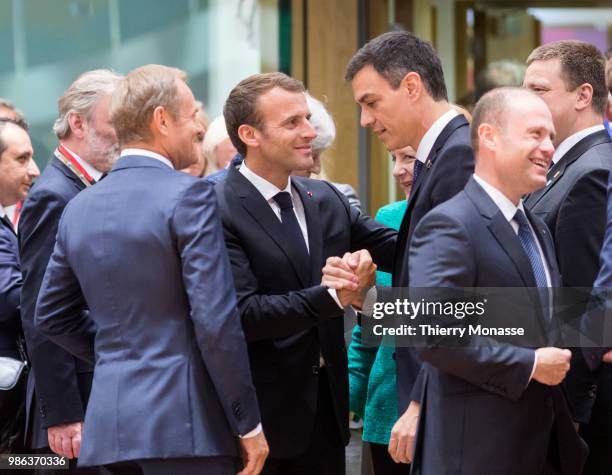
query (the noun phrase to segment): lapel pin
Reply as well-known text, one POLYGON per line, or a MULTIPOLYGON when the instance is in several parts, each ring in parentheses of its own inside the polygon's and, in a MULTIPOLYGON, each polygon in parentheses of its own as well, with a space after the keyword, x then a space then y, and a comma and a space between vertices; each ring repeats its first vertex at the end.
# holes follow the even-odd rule
POLYGON ((306 192, 309 198, 312 198, 313 197, 313 193, 310 191, 308 191, 306 192))
POLYGON ((553 179, 555 179, 560 175, 560 171, 558 171, 553 175, 553 179))
POLYGON ((431 160, 429 159, 427 160, 425 165, 427 169, 431 168, 432 164, 431 160))

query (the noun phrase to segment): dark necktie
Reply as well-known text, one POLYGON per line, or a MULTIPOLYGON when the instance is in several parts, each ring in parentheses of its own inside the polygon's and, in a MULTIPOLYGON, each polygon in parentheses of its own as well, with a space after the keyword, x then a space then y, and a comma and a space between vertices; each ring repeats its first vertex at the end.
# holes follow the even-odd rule
POLYGON ((273 198, 280 208, 281 212, 281 224, 290 244, 296 253, 297 256, 303 261, 298 264, 305 266, 304 269, 309 268, 309 257, 308 252, 304 238, 296 216, 293 210, 293 205, 290 193, 284 191, 276 194, 273 198))
POLYGON ((4 215, 5 216, 0 217, 0 221, 12 232, 14 232, 14 228, 8 216, 4 215))
MULTIPOLYGON (((518 225, 518 237, 531 265, 532 271, 538 288, 548 288, 545 269, 542 258, 535 240, 536 239, 530 228, 527 218, 523 211, 518 209, 513 219, 518 225)), ((548 295, 546 291, 540 291, 539 293, 547 319, 549 315, 548 309, 548 295)))
POLYGON ((410 192, 410 197, 412 196, 417 186, 419 177, 421 175, 424 164, 420 160, 416 159, 414 163, 413 174, 412 186, 410 192))

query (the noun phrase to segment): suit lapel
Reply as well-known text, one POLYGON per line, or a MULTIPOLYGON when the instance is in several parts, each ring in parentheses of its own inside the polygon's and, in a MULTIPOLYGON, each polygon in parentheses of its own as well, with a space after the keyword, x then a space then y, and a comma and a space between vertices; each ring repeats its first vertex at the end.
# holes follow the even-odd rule
POLYGON ((0 221, 1 221, 3 226, 7 228, 12 235, 16 236, 16 233, 14 228, 7 215, 3 215, 5 216, 0 217, 0 221))
POLYGON ((323 237, 319 206, 319 199, 312 193, 306 189, 305 185, 296 179, 292 179, 293 186, 297 190, 303 205, 306 218, 308 233, 310 261, 310 281, 305 285, 309 286, 320 282, 322 274, 323 244, 323 237))
POLYGON ((577 143, 554 165, 550 169, 547 174, 547 183, 545 187, 529 195, 525 200, 525 204, 531 209, 549 192, 564 174, 566 169, 586 152, 591 148, 597 145, 610 142, 610 136, 606 130, 602 130, 586 136, 577 143))
POLYGON ((84 183, 67 167, 60 161, 56 158, 54 156, 50 165, 54 167, 61 173, 74 185, 78 192, 83 191, 86 187, 84 183))
POLYGON ((299 256, 295 255, 293 246, 291 246, 286 237, 280 221, 268 203, 257 189, 236 169, 231 168, 228 170, 227 181, 229 185, 240 198, 240 202, 245 209, 254 219, 261 228, 283 252, 289 261, 301 283, 305 287, 310 287, 310 272, 303 269, 298 265, 299 256))

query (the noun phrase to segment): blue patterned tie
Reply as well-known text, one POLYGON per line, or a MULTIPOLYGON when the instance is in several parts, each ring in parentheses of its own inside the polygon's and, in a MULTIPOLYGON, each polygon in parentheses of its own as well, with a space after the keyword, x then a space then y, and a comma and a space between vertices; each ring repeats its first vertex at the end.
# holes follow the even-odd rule
POLYGON ((420 160, 416 159, 414 163, 413 173, 412 186, 410 192, 410 197, 412 196, 416 188, 418 181, 418 179, 422 171, 424 164, 420 160))
MULTIPOLYGON (((531 265, 532 271, 538 288, 548 288, 548 283, 542 257, 538 249, 534 234, 532 232, 527 219, 523 211, 518 209, 513 219, 518 225, 518 237, 531 265)), ((545 314, 547 318, 549 317, 548 306, 548 294, 544 291, 540 291, 539 293, 543 308, 545 309, 545 314)))

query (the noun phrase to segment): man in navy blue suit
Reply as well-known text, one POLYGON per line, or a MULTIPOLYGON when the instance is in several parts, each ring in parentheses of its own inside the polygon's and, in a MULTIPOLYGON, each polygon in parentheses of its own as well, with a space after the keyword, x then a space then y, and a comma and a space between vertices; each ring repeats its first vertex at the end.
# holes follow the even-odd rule
MULTIPOLYGON (((24 351, 20 314, 20 295, 22 282, 16 233, 4 209, 24 199, 39 171, 33 159, 33 150, 27 131, 27 126, 23 121, 4 118, 0 118, 0 356, 22 361, 25 355, 24 351)), ((23 452, 24 445, 25 407, 25 391, 26 377, 24 372, 12 389, 0 391, 0 453, 23 452)))
MULTIPOLYGON (((575 430, 561 384, 570 366, 571 351, 550 346, 555 323, 547 311, 543 292, 535 296, 535 303, 522 307, 523 311, 508 311, 511 321, 503 323, 525 327, 540 321, 545 335, 542 347, 536 349, 475 337, 468 347, 441 346, 434 343, 419 349, 419 356, 424 363, 418 378, 422 380, 421 413, 413 464, 422 474, 459 473, 480 473, 581 474, 588 449, 575 430)), ((544 223, 524 208, 521 197, 544 186, 553 151, 554 128, 550 112, 543 101, 531 92, 516 88, 500 88, 486 94, 476 106, 471 135, 476 158, 476 170, 463 192, 429 212, 417 226, 410 247, 411 287, 416 288, 475 288, 480 287, 547 288, 560 286, 560 279, 552 239, 544 223)), ((503 306, 512 308, 517 303, 509 299, 503 306)), ((409 453, 413 447, 403 447, 409 453)))
POLYGON ((259 474, 268 452, 262 429, 232 282, 212 185, 184 173, 175 172, 194 163, 198 137, 204 132, 197 119, 197 107, 183 71, 158 65, 148 65, 130 72, 113 93, 110 116, 123 152, 106 179, 79 194, 67 206, 59 225, 57 240, 41 289, 36 311, 36 324, 40 330, 71 353, 95 363, 94 379, 85 419, 79 465, 102 466, 101 473, 188 474, 211 473, 222 475, 237 473, 241 448, 245 464, 242 475, 259 474))
MULTIPOLYGON (((393 287, 407 287, 410 282, 407 250, 416 227, 423 216, 434 207, 446 201, 462 190, 473 171, 474 163, 469 137, 469 125, 465 117, 457 113, 449 103, 440 59, 431 44, 408 32, 395 30, 376 37, 361 48, 350 61, 347 67, 345 78, 351 82, 354 98, 361 108, 361 125, 372 129, 383 142, 388 150, 395 150, 410 145, 416 152, 415 172, 407 209, 399 231, 393 267, 393 287)), ((396 462, 407 462, 395 449, 401 434, 415 433, 418 414, 418 396, 411 397, 412 392, 418 393, 421 389, 414 387, 420 364, 408 348, 398 348, 396 352, 399 419, 391 434, 391 452, 396 462)), ((391 288, 377 287, 368 292, 363 311, 370 314, 374 303, 390 300, 391 288)), ((340 258, 328 262, 325 272, 331 274, 340 263, 340 258)), ((328 285, 333 285, 332 280, 327 280, 328 285)), ((345 265, 346 273, 351 269, 345 265)))
MULTIPOLYGON (((295 474, 345 474, 344 448, 348 441, 348 371, 343 320, 345 300, 321 283, 321 270, 327 257, 367 249, 383 268, 391 268, 396 232, 361 214, 331 183, 291 175, 294 170, 307 170, 313 166, 312 142, 316 134, 309 121, 310 113, 302 83, 281 73, 256 74, 242 81, 231 91, 223 110, 229 135, 244 161, 239 168, 229 167, 226 179, 215 185, 222 219, 254 381, 262 414, 262 422, 270 443, 270 455, 263 472, 268 475, 295 474)), ((374 268, 363 260, 363 275, 374 279, 374 268)))
MULTIPOLYGON (((28 412, 27 429, 30 448, 39 453, 50 451, 72 459, 78 456, 77 447, 81 437, 82 424, 91 386, 93 366, 76 358, 38 331, 34 325, 35 306, 44 274, 52 252, 60 218, 66 204, 81 191, 97 182, 111 167, 118 155, 117 141, 114 129, 110 123, 109 108, 110 96, 121 77, 109 70, 93 70, 81 74, 66 90, 58 102, 58 116, 53 127, 59 143, 41 177, 36 183, 24 203, 19 225, 19 245, 24 283, 21 296, 22 320, 32 367, 28 382, 28 412)), ((76 463, 71 459, 70 470, 76 470, 76 463)))

